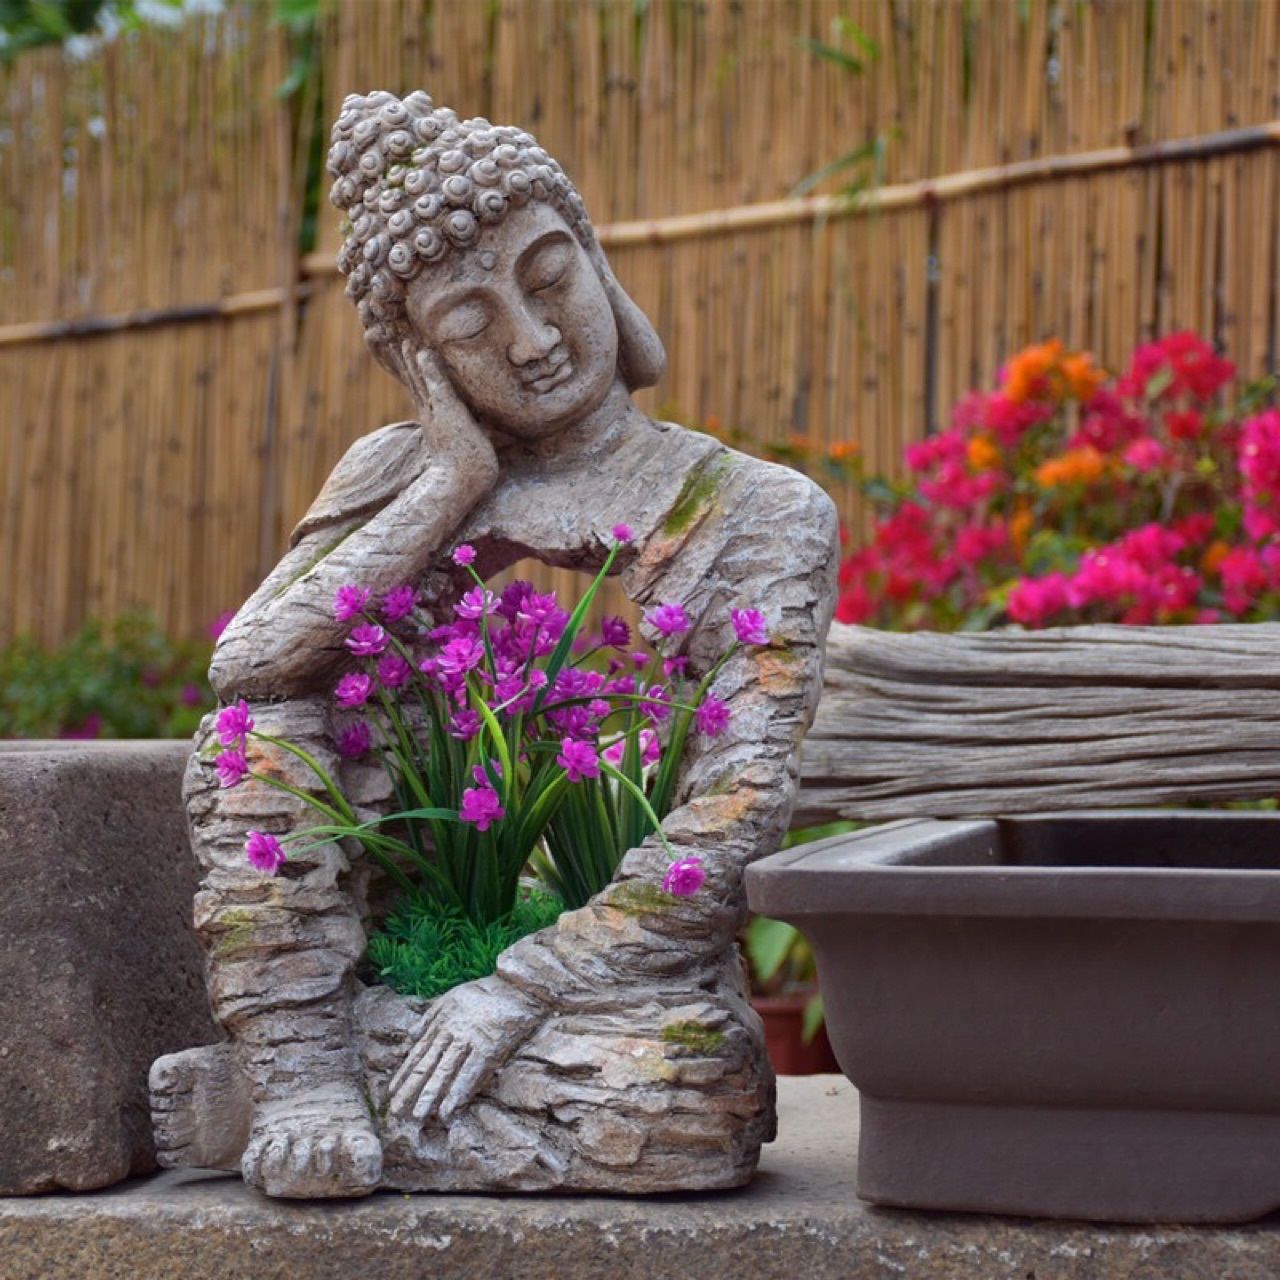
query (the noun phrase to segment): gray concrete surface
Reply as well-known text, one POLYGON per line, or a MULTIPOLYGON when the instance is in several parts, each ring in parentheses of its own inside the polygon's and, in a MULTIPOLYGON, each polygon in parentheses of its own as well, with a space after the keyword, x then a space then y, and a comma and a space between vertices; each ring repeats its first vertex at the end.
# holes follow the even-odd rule
POLYGON ((855 1199, 856 1094, 839 1076, 781 1080, 779 1142, 767 1148, 757 1177, 746 1190, 715 1195, 614 1199, 604 1197, 381 1195, 356 1203, 293 1204, 265 1201, 230 1175, 183 1171, 134 1180, 101 1192, 0 1199, 0 1276, 5 1280, 285 1280, 578 1280, 582 1278, 728 1280, 883 1280, 895 1277, 968 1280, 1270 1280, 1280 1274, 1280 1222, 1229 1228, 1122 1227, 904 1212, 868 1207, 855 1199))
POLYGON ((190 922, 199 871, 189 845, 180 787, 190 744, 170 741, 33 742, 0 743, 0 1196, 63 1189, 86 1192, 156 1168, 147 1092, 147 1072, 156 1056, 218 1038, 205 995, 204 960, 190 922))

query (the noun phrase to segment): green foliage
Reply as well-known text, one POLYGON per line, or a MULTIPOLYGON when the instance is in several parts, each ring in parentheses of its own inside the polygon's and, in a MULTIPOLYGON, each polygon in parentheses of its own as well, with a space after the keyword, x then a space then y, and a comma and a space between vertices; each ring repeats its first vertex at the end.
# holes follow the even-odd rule
POLYGON ((149 615, 133 612, 108 625, 91 619, 61 646, 47 650, 28 637, 17 638, 0 650, 0 738, 96 737, 115 738, 189 737, 214 700, 205 679, 211 653, 207 645, 172 642, 149 615))
MULTIPOLYGON (((76 36, 91 36, 113 30, 134 31, 144 23, 136 0, 0 0, 0 62, 12 60, 27 50, 52 45, 59 45, 76 36)), ((170 8, 180 9, 182 0, 158 0, 170 8)))
POLYGON ((499 954, 524 936, 553 924, 564 907, 558 899, 538 890, 524 890, 509 914, 489 924, 477 924, 458 909, 441 905, 436 898, 420 893, 403 898, 383 926, 369 937, 368 960, 382 983, 401 993, 426 998, 437 996, 457 985, 493 974, 499 954))
MULTIPOLYGON (((847 175, 836 194, 849 201, 868 191, 883 186, 888 145, 897 132, 891 128, 876 134, 807 176, 798 184, 792 194, 799 196, 807 194, 829 178, 842 174, 847 175)), ((829 41, 802 38, 796 44, 816 57, 835 66, 846 76, 860 76, 880 60, 879 44, 845 15, 832 18, 829 41)))

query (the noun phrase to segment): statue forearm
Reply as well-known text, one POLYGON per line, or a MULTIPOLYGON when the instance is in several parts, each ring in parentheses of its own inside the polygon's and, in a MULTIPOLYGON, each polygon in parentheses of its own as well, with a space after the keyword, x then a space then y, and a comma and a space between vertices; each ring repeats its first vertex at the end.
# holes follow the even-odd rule
POLYGON ((473 458, 433 461, 397 497, 370 518, 337 522, 310 532, 291 549, 227 627, 217 645, 210 671, 211 686, 222 700, 296 696, 328 687, 345 662, 345 626, 334 619, 333 601, 339 587, 350 584, 369 587, 375 599, 398 585, 415 582, 441 553, 472 507, 494 485, 497 465, 491 454, 473 458))

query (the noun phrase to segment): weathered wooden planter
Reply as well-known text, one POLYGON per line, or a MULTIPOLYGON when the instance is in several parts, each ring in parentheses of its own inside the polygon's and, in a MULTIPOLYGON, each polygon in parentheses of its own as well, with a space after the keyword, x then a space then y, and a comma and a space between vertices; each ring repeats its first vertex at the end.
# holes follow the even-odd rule
POLYGON ((796 923, 814 943, 831 1038, 843 1069, 861 1093, 862 1121, 858 1192, 863 1199, 893 1205, 1126 1221, 1242 1222, 1280 1205, 1280 814, 1116 810, 972 820, 898 822, 779 854, 750 867, 747 876, 751 909, 796 923))

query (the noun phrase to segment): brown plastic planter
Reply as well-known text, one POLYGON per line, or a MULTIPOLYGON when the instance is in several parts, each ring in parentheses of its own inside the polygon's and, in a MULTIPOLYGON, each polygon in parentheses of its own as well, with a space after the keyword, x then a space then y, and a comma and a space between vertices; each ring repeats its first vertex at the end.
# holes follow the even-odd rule
POLYGON ((1108 811, 973 821, 909 821, 812 844, 765 859, 746 873, 751 909, 796 924, 814 945, 830 1036, 842 1068, 862 1094, 858 1195, 879 1204, 1122 1221, 1219 1222, 1248 1220, 1280 1207, 1280 870, 1280 814, 1108 811))

